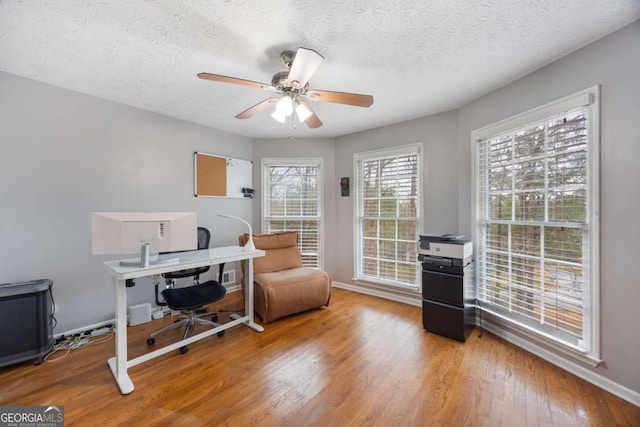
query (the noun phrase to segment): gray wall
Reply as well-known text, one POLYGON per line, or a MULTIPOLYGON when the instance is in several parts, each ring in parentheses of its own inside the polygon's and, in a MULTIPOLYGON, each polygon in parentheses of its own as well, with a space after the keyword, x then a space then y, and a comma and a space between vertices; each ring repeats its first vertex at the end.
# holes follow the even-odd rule
POLYGON ((334 280, 348 284, 353 284, 354 270, 354 249, 353 245, 354 225, 354 173, 353 162, 354 154, 373 150, 422 142, 424 147, 423 226, 425 232, 442 233, 457 233, 458 198, 457 121, 457 112, 453 111, 341 137, 336 139, 335 163, 336 177, 351 176, 352 187, 351 197, 339 197, 336 203, 336 214, 339 219, 336 223, 336 243, 333 247, 336 259, 335 270, 331 272, 334 280))
POLYGON ((459 175, 459 199, 460 233, 471 234, 471 178, 469 168, 471 162, 470 131, 597 84, 601 84, 601 166, 600 170, 601 186, 601 272, 600 283, 601 287, 602 353, 605 365, 595 370, 600 374, 635 391, 640 393, 640 330, 637 325, 637 307, 640 300, 640 281, 637 268, 640 237, 640 224, 638 220, 640 209, 640 168, 637 163, 640 158, 640 20, 631 25, 543 68, 460 109, 458 149, 461 165, 459 175))
MULTIPOLYGON (((251 139, 230 134, 0 72, 0 237, 0 283, 17 282, 40 278, 52 278, 55 302, 59 306, 57 333, 111 319, 114 312, 114 287, 101 262, 115 257, 91 256, 90 213, 94 211, 196 211, 199 223, 212 230, 212 245, 237 245, 237 235, 244 231, 241 224, 215 216, 219 211, 251 220, 251 201, 242 199, 198 198, 193 197, 193 151, 200 151, 248 159, 252 158, 251 139)), ((153 289, 148 279, 142 279, 129 292, 129 304, 152 301, 153 289)))

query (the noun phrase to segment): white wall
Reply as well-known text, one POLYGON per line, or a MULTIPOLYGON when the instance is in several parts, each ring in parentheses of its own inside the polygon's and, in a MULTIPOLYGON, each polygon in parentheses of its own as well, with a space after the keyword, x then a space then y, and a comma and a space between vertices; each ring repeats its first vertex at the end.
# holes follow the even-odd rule
MULTIPOLYGON (((0 284, 42 278, 53 279, 53 294, 58 308, 56 333, 111 319, 114 312, 114 287, 101 262, 115 257, 91 256, 90 213, 94 211, 197 211, 200 224, 212 231, 212 246, 237 244, 237 237, 243 230, 241 224, 215 216, 220 211, 251 220, 251 201, 242 199, 198 198, 193 197, 193 151, 199 151, 252 159, 251 141, 247 138, 230 134, 0 72, 0 272, 0 284)), ((142 279, 129 292, 129 304, 153 301, 153 288, 149 279, 142 279)))
POLYGON ((637 267, 640 236, 640 223, 637 216, 640 211, 640 168, 637 163, 640 158, 640 20, 629 26, 549 65, 460 109, 458 150, 462 165, 459 175, 459 199, 460 233, 471 234, 471 178, 468 166, 471 162, 470 131, 597 84, 601 85, 601 166, 600 170, 601 184, 601 285, 602 353, 605 365, 593 371, 601 375, 640 393, 640 329, 637 325, 637 307, 640 300, 640 280, 637 267))

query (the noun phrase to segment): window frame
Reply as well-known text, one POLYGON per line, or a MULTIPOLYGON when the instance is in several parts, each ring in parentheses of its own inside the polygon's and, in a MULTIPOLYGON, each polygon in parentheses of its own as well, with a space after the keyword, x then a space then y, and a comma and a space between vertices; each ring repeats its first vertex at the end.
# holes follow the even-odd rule
MULTIPOLYGON (((353 160, 354 179, 353 222, 353 245, 354 249, 353 280, 358 282, 375 285, 390 291, 416 293, 421 292, 421 270, 416 255, 415 264, 416 274, 414 280, 414 285, 409 285, 399 282, 381 278, 375 278, 360 275, 363 256, 363 249, 360 244, 361 236, 359 209, 359 204, 361 197, 361 187, 358 162, 365 160, 372 160, 386 157, 416 155, 417 163, 416 196, 417 200, 416 213, 416 234, 422 233, 423 227, 423 178, 424 174, 423 143, 420 142, 391 148, 354 153, 353 160)), ((418 235, 415 235, 414 244, 418 239, 418 235)))
POLYGON ((261 188, 262 192, 261 203, 261 233, 267 233, 267 223, 272 216, 267 216, 267 204, 271 197, 269 185, 270 181, 270 175, 269 171, 271 166, 300 166, 304 167, 313 166, 318 167, 317 184, 318 197, 317 201, 318 205, 318 255, 318 268, 324 269, 325 250, 324 246, 324 221, 324 165, 323 158, 311 157, 309 158, 263 158, 261 162, 261 188))
MULTIPOLYGON (((600 201, 599 174, 600 167, 599 86, 594 86, 583 90, 484 127, 471 131, 472 219, 472 236, 477 255, 482 231, 481 214, 480 210, 483 205, 480 200, 479 157, 480 141, 541 121, 579 107, 587 106, 587 203, 584 224, 588 234, 588 240, 582 244, 589 246, 589 259, 583 263, 588 272, 588 299, 584 299, 583 310, 588 316, 587 324, 583 326, 584 334, 589 343, 589 347, 585 349, 565 343, 554 336, 546 334, 528 325, 493 311, 479 300, 477 304, 481 311, 497 322, 576 359, 594 366, 601 363, 601 355, 600 271, 599 217, 600 201)), ((477 291, 479 294, 481 284, 477 283, 477 291)), ((541 225, 546 225, 542 220, 541 225)))

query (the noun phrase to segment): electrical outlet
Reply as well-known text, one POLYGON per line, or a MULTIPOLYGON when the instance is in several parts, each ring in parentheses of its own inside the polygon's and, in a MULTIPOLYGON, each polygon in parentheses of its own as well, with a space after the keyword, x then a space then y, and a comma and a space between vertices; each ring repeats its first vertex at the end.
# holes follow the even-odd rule
POLYGON ((235 283, 235 270, 231 270, 223 272, 222 279, 222 284, 231 284, 235 283))

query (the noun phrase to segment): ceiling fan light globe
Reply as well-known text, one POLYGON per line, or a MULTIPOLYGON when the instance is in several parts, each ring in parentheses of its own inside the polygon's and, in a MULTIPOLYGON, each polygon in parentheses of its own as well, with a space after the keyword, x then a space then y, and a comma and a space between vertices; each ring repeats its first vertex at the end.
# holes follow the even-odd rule
POLYGON ((271 115, 272 118, 279 122, 284 124, 287 116, 283 114, 282 114, 276 109, 271 115))
POLYGON ((312 112, 303 104, 297 103, 296 109, 296 113, 300 122, 302 123, 306 121, 312 114, 312 112))
POLYGON ((288 96, 283 96, 276 104, 276 112, 285 117, 290 115, 293 111, 293 103, 292 99, 288 96))

